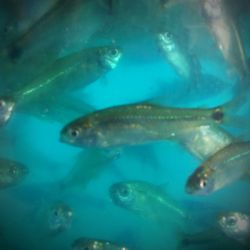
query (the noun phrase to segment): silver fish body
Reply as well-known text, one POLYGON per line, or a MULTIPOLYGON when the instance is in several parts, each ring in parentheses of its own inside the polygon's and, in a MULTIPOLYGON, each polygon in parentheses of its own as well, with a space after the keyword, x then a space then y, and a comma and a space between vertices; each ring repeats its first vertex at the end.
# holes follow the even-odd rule
POLYGON ((202 125, 202 126, 185 131, 180 135, 179 136, 179 142, 184 145, 184 147, 190 151, 193 155, 202 160, 204 160, 211 156, 219 150, 233 142, 233 139, 231 135, 224 130, 218 126, 214 125, 202 125))

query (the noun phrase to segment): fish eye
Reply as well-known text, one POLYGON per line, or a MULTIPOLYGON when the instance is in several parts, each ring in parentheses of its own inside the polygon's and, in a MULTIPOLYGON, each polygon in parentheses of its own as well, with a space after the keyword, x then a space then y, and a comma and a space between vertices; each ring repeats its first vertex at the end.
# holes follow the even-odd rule
POLYGON ((119 195, 123 197, 127 197, 129 194, 130 193, 128 188, 126 187, 122 187, 121 189, 120 187, 119 194, 119 195))
POLYGON ((18 172, 16 168, 12 168, 8 171, 10 171, 10 174, 15 175, 17 175, 18 172))
POLYGON ((74 138, 78 137, 80 133, 80 130, 76 128, 72 129, 69 130, 69 135, 74 138))
POLYGON ((115 48, 113 50, 112 48, 109 52, 110 55, 114 57, 118 55, 119 54, 119 50, 115 48))
POLYGON ((201 179, 199 185, 200 185, 200 189, 201 187, 202 189, 206 187, 207 183, 207 181, 203 179, 201 179))
POLYGON ((230 226, 232 226, 236 224, 236 218, 232 217, 229 217, 227 220, 227 224, 230 226))

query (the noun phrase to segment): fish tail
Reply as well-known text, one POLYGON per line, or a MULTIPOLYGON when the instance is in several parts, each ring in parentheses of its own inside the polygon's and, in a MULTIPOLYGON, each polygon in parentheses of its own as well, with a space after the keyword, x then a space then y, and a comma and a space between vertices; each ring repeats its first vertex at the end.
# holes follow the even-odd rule
POLYGON ((250 120, 247 118, 250 114, 250 76, 249 74, 241 80, 237 85, 233 91, 234 97, 229 101, 223 105, 217 107, 213 110, 212 117, 215 122, 226 126, 233 127, 241 129, 245 129, 245 128, 249 129, 249 124, 250 120))

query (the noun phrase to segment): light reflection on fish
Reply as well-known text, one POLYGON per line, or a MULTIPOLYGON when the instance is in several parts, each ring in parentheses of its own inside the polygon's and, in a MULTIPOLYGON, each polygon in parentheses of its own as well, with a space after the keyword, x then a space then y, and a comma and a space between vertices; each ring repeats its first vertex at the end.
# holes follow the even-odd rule
POLYGON ((250 149, 250 142, 239 142, 237 143, 232 143, 218 151, 213 155, 203 162, 194 172, 189 178, 186 184, 186 191, 191 194, 204 195, 209 194, 226 186, 238 180, 244 176, 249 171, 250 149))
POLYGON ((179 136, 179 142, 185 146, 193 155, 202 160, 206 159, 224 147, 228 145, 233 142, 233 137, 228 133, 224 130, 218 126, 214 125, 203 125, 201 126, 187 131, 183 131, 182 135, 179 136))

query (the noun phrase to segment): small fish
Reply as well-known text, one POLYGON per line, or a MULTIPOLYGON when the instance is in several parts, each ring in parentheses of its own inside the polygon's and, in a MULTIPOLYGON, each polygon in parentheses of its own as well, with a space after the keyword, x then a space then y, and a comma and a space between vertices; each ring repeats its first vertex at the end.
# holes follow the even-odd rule
POLYGON ((219 216, 218 223, 220 228, 228 237, 240 242, 244 245, 246 245, 250 246, 250 219, 249 215, 238 212, 229 212, 223 214, 219 216))
POLYGON ((117 244, 106 240, 94 239, 83 237, 82 237, 75 240, 72 245, 72 250, 129 250, 127 247, 123 246, 117 244))
POLYGON ((157 35, 159 46, 163 54, 172 65, 180 76, 187 80, 191 80, 192 71, 191 66, 191 57, 188 57, 187 53, 184 53, 184 49, 180 47, 174 36, 174 35, 169 32, 164 32, 166 33, 161 33, 157 35))
POLYGON ((121 57, 121 50, 113 46, 107 47, 100 47, 85 49, 82 50, 58 59, 32 81, 28 84, 25 84, 17 90, 12 92, 12 95, 9 99, 14 101, 16 108, 25 109, 25 106, 30 105, 32 100, 44 100, 43 95, 48 102, 49 102, 48 94, 53 102, 57 95, 58 96, 83 87, 95 81, 109 71, 116 67, 121 57))
POLYGON ((237 29, 235 21, 232 16, 227 9, 229 8, 229 4, 226 5, 226 1, 228 4, 228 1, 218 0, 205 0, 201 1, 202 7, 202 11, 204 15, 206 22, 210 29, 223 56, 225 60, 243 76, 247 74, 249 68, 247 64, 246 55, 240 34, 239 30, 237 29))
POLYGON ((11 116, 12 114, 12 112, 14 108, 15 103, 10 100, 7 98, 0 98, 0 126, 2 126, 7 123, 7 122, 11 116))
POLYGON ((179 108, 167 107, 146 103, 124 105, 108 108, 94 112, 75 120, 68 124, 62 129, 60 138, 62 142, 81 147, 87 146, 102 147, 108 147, 122 145, 133 145, 147 143, 154 141, 174 139, 178 139, 178 135, 184 130, 191 130, 202 125, 217 124, 224 122, 227 110, 224 106, 209 109, 187 108, 179 108))
POLYGON ((23 180, 24 178, 28 173, 29 172, 27 167, 20 163, 15 161, 3 158, 0 158, 0 189, 1 189, 9 187, 14 186, 23 180))
POLYGON ((232 143, 218 151, 213 155, 203 162, 194 172, 188 179, 186 185, 186 189, 187 193, 191 194, 204 195, 209 194, 226 186, 238 180, 244 176, 249 171, 250 149, 250 142, 239 142, 237 143, 232 143))
POLYGON ((109 190, 110 196, 114 204, 121 207, 131 211, 145 217, 156 219, 163 218, 169 222, 174 222, 181 221, 187 218, 187 214, 182 208, 178 206, 176 202, 169 197, 161 188, 153 184, 147 182, 141 181, 129 181, 125 182, 119 182, 112 185, 109 190))
POLYGON ((56 234, 66 230, 70 228, 73 216, 73 212, 71 208, 67 205, 62 202, 58 202, 52 206, 50 211, 49 212, 49 219, 48 217, 49 228, 51 232, 56 234))

